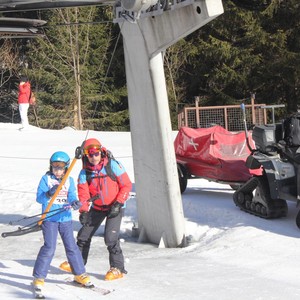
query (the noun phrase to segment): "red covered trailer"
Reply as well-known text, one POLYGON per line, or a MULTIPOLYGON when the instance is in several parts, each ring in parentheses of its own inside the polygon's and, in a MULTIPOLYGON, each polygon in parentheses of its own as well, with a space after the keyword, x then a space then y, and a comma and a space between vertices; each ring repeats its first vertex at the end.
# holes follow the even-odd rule
MULTIPOLYGON (((185 191, 187 184, 187 180, 191 178, 204 178, 213 181, 228 184, 235 189, 252 177, 253 174, 260 175, 262 170, 250 170, 246 167, 245 162, 247 158, 251 153, 247 146, 246 140, 244 132, 230 132, 220 126, 215 126, 208 128, 201 128, 195 129, 186 127, 182 127, 179 131, 174 141, 175 151, 177 161, 181 192, 185 191)), ((251 147, 254 148, 254 143, 251 136, 251 132, 249 132, 249 142, 251 147)))

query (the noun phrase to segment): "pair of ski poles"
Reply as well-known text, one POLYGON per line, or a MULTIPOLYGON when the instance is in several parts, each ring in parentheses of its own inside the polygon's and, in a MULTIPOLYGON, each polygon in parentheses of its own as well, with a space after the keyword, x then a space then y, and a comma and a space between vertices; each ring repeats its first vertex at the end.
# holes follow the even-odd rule
MULTIPOLYGON (((44 217, 44 218, 21 227, 18 227, 18 229, 14 231, 10 232, 4 232, 0 235, 4 238, 8 236, 16 236, 23 235, 27 233, 38 231, 42 228, 41 227, 38 223, 38 222, 43 221, 53 216, 57 215, 66 210, 71 208, 71 206, 65 206, 61 208, 60 208, 50 211, 51 213, 54 212, 56 213, 44 217)), ((24 217, 18 220, 9 222, 9 225, 13 225, 13 223, 19 222, 26 219, 29 219, 40 216, 44 213, 42 213, 27 217, 24 217)))
MULTIPOLYGON (((18 228, 17 230, 9 232, 4 232, 0 235, 4 238, 10 236, 18 236, 33 232, 35 232, 41 230, 42 226, 38 224, 52 217, 61 213, 66 210, 71 209, 71 205, 66 205, 62 207, 54 210, 49 211, 48 213, 53 213, 50 215, 48 215, 44 217, 39 220, 18 228)), ((19 222, 26 219, 30 219, 36 217, 41 216, 45 214, 45 212, 43 213, 38 214, 31 216, 22 218, 13 222, 12 221, 8 224, 13 226, 13 223, 19 222)), ((99 198, 99 195, 96 195, 88 200, 88 202, 92 202, 99 198)))

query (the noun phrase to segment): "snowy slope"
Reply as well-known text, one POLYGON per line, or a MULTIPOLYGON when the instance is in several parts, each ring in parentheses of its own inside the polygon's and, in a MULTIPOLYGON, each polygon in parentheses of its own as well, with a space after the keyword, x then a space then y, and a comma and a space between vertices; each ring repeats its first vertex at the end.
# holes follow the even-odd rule
MULTIPOLYGON (((134 195, 129 199, 122 225, 122 243, 128 275, 123 279, 107 283, 103 279, 108 267, 108 255, 104 244, 101 227, 93 239, 87 270, 96 285, 113 290, 110 295, 100 296, 95 292, 67 285, 65 281, 71 275, 59 270, 58 266, 65 258, 64 249, 59 239, 57 249, 45 286, 45 293, 48 299, 98 299, 102 297, 106 299, 176 299, 230 300, 235 299, 300 299, 300 289, 299 285, 300 263, 298 252, 300 248, 299 231, 295 224, 295 217, 298 210, 295 203, 289 203, 289 212, 287 218, 274 220, 264 220, 242 212, 234 204, 232 198, 233 192, 229 186, 214 183, 199 179, 189 180, 187 191, 183 195, 183 203, 186 222, 187 234, 191 242, 188 247, 175 249, 160 249, 155 245, 137 243, 136 238, 132 237, 132 225, 137 222, 136 199, 134 195)), ((13 230, 25 223, 19 219, 40 213, 40 205, 35 202, 35 192, 40 178, 48 168, 49 158, 52 153, 59 150, 65 151, 72 157, 77 146, 88 136, 97 138, 121 160, 134 182, 130 133, 95 132, 78 131, 68 128, 61 130, 45 130, 34 127, 21 133, 18 129, 21 125, 0 123, 0 138, 1 142, 0 155, 0 201, 1 205, 0 222, 0 233, 13 230)), ((43 241, 41 231, 23 236, 0 238, 0 299, 32 299, 30 287, 34 262, 43 241)), ((75 236, 80 226, 78 219, 78 212, 74 212, 75 236)), ((81 162, 77 162, 71 176, 76 178, 81 166, 81 162)), ((31 222, 38 220, 34 218, 24 221, 31 222)))

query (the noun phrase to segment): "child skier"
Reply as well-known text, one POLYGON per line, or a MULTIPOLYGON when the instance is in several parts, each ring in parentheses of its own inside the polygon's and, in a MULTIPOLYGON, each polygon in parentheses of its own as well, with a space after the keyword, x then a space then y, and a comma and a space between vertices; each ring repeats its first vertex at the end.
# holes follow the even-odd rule
MULTIPOLYGON (((42 224, 42 228, 44 240, 44 244, 39 251, 33 270, 33 285, 36 292, 41 294, 41 288, 42 288, 55 252, 58 232, 63 241, 67 258, 70 263, 74 276, 74 281, 86 287, 91 287, 93 286, 86 272, 82 257, 75 240, 73 232, 71 208, 75 210, 81 208, 81 203, 77 199, 76 187, 73 178, 69 177, 59 192, 45 219, 42 224)), ((56 191, 66 171, 69 166, 70 160, 69 156, 65 152, 59 151, 53 154, 50 159, 50 170, 41 179, 37 191, 37 202, 42 204, 42 212, 44 212, 51 198, 56 191)))

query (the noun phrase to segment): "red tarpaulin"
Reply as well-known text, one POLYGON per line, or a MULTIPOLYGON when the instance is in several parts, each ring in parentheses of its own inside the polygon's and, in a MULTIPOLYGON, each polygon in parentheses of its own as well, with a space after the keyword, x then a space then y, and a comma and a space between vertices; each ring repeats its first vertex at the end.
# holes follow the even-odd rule
MULTIPOLYGON (((201 128, 195 129, 186 127, 182 127, 178 133, 174 143, 177 162, 182 163, 187 169, 190 174, 199 177, 208 178, 221 181, 232 182, 246 182, 253 174, 260 174, 262 170, 250 170, 245 166, 245 162, 250 153, 250 151, 247 146, 244 132, 230 132, 220 126, 215 126, 208 128, 201 128)), ((255 148, 254 143, 251 137, 251 132, 249 132, 249 141, 252 148, 255 148)))

